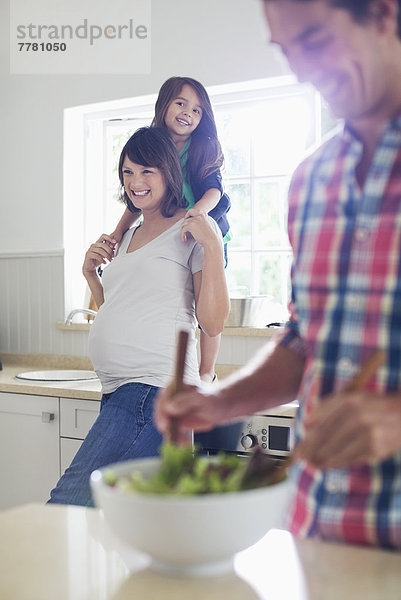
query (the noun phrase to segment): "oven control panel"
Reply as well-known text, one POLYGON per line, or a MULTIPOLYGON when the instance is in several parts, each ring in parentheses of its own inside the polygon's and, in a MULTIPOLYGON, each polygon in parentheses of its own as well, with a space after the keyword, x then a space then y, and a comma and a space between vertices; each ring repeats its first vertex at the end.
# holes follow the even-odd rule
POLYGON ((242 431, 238 441, 237 451, 244 453, 251 452, 254 447, 259 445, 263 451, 274 456, 287 456, 294 446, 294 418, 289 416, 280 416, 260 415, 260 414, 251 417, 243 423, 242 431))

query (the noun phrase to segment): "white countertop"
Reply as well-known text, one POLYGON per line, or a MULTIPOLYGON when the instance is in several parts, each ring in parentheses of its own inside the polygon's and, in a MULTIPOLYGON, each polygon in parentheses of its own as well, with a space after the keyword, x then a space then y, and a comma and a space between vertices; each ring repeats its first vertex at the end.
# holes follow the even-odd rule
POLYGON ((0 372, 0 392, 8 392, 28 394, 50 396, 96 400, 101 400, 101 385, 99 379, 82 381, 62 381, 53 382, 35 381, 16 379, 15 376, 20 372, 50 369, 85 369, 92 370, 92 366, 89 359, 73 357, 45 355, 8 355, 3 360, 3 368, 0 372))
MULTIPOLYGON (((279 327, 246 327, 224 327, 222 334, 223 336, 258 337, 264 337, 268 339, 272 339, 279 329, 279 327)), ((90 331, 91 324, 87 323, 71 323, 70 325, 66 325, 62 320, 57 323, 57 329, 65 331, 90 331)), ((198 336, 200 333, 196 332, 198 336)))
MULTIPOLYGON (((0 392, 8 392, 38 395, 95 400, 101 400, 101 385, 99 380, 51 382, 35 381, 16 379, 16 375, 21 372, 48 369, 94 369, 88 358, 51 355, 14 355, 5 355, 3 362, 3 368, 0 372, 0 392)), ((264 414, 294 417, 298 406, 298 402, 293 402, 259 413, 264 414)), ((217 365, 216 369, 221 379, 240 367, 227 365, 217 365)))
POLYGON ((272 530, 257 544, 235 556, 233 572, 226 575, 206 578, 180 578, 152 572, 148 558, 123 546, 111 532, 98 510, 67 506, 33 504, 0 513, 0 599, 5 600, 186 600, 312 600, 397 600, 401 597, 401 554, 388 551, 308 540, 299 541, 286 531, 272 530))

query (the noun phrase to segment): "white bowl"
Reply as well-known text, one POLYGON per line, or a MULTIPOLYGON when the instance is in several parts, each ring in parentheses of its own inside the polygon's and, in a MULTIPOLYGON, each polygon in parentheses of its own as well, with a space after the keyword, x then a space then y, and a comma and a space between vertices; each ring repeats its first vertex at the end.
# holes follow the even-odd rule
POLYGON ((92 473, 91 485, 96 505, 103 510, 105 519, 114 531, 123 541, 152 558, 152 568, 177 574, 202 575, 221 573, 231 569, 234 554, 257 542, 269 529, 283 526, 283 519, 287 509, 291 486, 288 480, 274 485, 253 490, 221 494, 210 494, 195 496, 173 496, 127 492, 106 484, 103 477, 106 470, 112 469, 118 478, 138 470, 147 476, 159 469, 160 458, 149 458, 128 461, 103 468, 92 473))

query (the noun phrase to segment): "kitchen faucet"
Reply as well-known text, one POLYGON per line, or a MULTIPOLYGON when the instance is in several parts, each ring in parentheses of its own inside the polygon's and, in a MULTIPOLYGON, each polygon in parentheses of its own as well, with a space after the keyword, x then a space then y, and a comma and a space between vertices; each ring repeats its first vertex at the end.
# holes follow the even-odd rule
POLYGON ((94 317, 96 316, 97 312, 90 309, 86 309, 82 308, 84 309, 75 309, 70 312, 65 321, 65 325, 69 326, 72 324, 72 320, 75 315, 79 313, 90 315, 94 317))

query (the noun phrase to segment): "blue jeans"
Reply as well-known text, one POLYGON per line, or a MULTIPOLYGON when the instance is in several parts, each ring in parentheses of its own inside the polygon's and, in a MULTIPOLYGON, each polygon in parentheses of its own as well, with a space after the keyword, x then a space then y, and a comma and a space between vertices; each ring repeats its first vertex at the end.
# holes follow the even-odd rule
POLYGON ((92 471, 112 463, 143 457, 157 456, 163 438, 153 424, 153 410, 154 400, 160 388, 140 383, 129 383, 121 386, 113 392, 102 396, 100 414, 87 435, 71 464, 66 470, 51 493, 49 503, 68 504, 87 506, 94 506, 89 482, 92 471))

